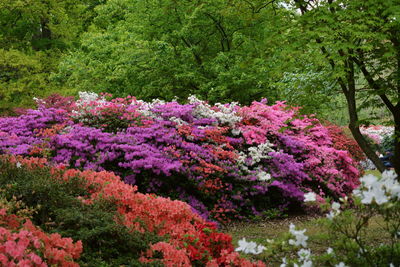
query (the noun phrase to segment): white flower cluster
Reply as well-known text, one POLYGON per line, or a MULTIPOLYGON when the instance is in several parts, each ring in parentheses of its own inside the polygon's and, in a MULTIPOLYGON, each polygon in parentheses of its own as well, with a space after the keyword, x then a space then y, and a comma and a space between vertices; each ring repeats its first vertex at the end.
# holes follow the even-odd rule
POLYGON ((400 199, 400 183, 396 180, 397 174, 393 171, 386 171, 382 174, 382 178, 380 179, 373 175, 367 175, 363 176, 360 180, 362 184, 361 188, 354 190, 353 193, 356 196, 360 197, 363 204, 371 204, 374 202, 379 205, 381 205, 395 199, 400 199))
POLYGON ((156 106, 157 105, 164 105, 166 102, 163 100, 158 99, 154 99, 150 102, 146 102, 142 100, 136 100, 131 103, 131 105, 134 105, 138 107, 137 111, 141 113, 143 115, 147 117, 155 118, 158 116, 150 110, 156 106))
POLYGON ((108 102, 103 98, 105 97, 99 97, 98 93, 90 92, 78 92, 80 98, 76 101, 76 105, 77 109, 72 111, 72 115, 71 116, 76 119, 78 119, 84 122, 88 120, 87 118, 83 118, 89 111, 93 109, 97 106, 102 106, 106 104, 108 102), (86 105, 84 104, 88 104, 91 103, 91 105, 86 105))
POLYGON ((261 144, 257 146, 255 146, 248 148, 249 154, 248 154, 251 158, 252 160, 251 165, 253 165, 260 162, 263 159, 269 159, 272 157, 267 154, 275 151, 272 148, 273 145, 269 142, 268 141, 266 142, 261 144))
POLYGON ((199 99, 196 96, 192 95, 188 97, 189 104, 194 104, 196 105, 193 111, 193 115, 197 118, 212 118, 217 119, 219 123, 228 125, 232 127, 237 123, 241 121, 241 117, 237 115, 235 110, 238 103, 235 102, 225 105, 218 103, 215 104, 219 111, 213 110, 210 105, 199 99))
POLYGON ((100 96, 96 93, 92 92, 80 92, 82 91, 78 92, 79 96, 79 98, 76 102, 77 106, 79 106, 85 103, 89 103, 94 102, 101 104, 106 102, 107 101, 103 98, 105 97, 98 97, 100 96))
MULTIPOLYGON (((249 167, 253 166, 261 162, 262 159, 268 159, 272 158, 267 153, 276 151, 272 148, 273 144, 268 142, 256 146, 248 147, 247 153, 243 151, 239 152, 239 157, 238 155, 237 162, 238 166, 243 173, 245 175, 249 174, 250 170, 249 167)), ((268 173, 264 171, 261 167, 256 168, 257 173, 256 175, 259 180, 265 182, 271 180, 272 176, 268 173)))
POLYGON ((265 247, 261 245, 257 245, 255 242, 251 241, 252 242, 247 242, 245 238, 242 239, 238 241, 239 247, 234 250, 238 252, 241 251, 246 254, 252 254, 256 255, 261 253, 266 249, 265 247))
POLYGON ((386 126, 376 125, 378 126, 360 127, 360 129, 361 133, 370 137, 379 143, 382 141, 385 136, 389 135, 393 135, 394 131, 394 127, 390 126, 386 126))

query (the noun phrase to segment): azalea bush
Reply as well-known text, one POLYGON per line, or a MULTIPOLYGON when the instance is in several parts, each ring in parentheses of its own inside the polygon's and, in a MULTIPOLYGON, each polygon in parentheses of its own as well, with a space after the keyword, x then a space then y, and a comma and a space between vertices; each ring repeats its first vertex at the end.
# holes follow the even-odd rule
POLYGON ((335 148, 339 150, 344 150, 349 152, 352 157, 356 162, 360 162, 366 159, 366 157, 364 153, 354 138, 350 137, 346 132, 344 128, 328 122, 325 122, 325 125, 328 130, 330 136, 332 140, 334 148, 335 148))
POLYGON ((109 172, 82 171, 55 166, 47 166, 46 159, 3 156, 0 160, 0 188, 4 201, 23 203, 11 205, 10 214, 1 209, 0 222, 4 219, 9 227, 4 231, 5 254, 8 260, 12 257, 20 261, 25 259, 37 262, 38 266, 47 266, 44 264, 58 264, 62 266, 116 266, 122 265, 141 266, 266 266, 260 262, 253 263, 243 258, 234 250, 231 237, 217 231, 216 224, 204 220, 192 211, 189 205, 180 201, 175 201, 152 194, 139 194, 136 188, 123 182, 119 177, 109 172), (16 215, 24 212, 27 218, 21 229, 16 215), (14 240, 17 244, 16 252, 10 248, 6 240, 14 240), (41 254, 32 254, 34 250, 46 251, 41 254), (62 261, 71 261, 71 265, 63 264, 62 261), (39 239, 35 236, 38 230, 41 234, 39 239), (21 234, 14 233, 17 229, 21 234), (46 232, 53 233, 49 236, 46 232))
POLYGON ((47 158, 49 162, 80 170, 111 171, 123 178, 126 183, 136 185, 141 192, 166 196, 188 202, 193 209, 204 218, 212 218, 221 222, 227 222, 232 219, 253 218, 278 215, 293 209, 303 208, 304 195, 311 192, 316 194, 318 202, 323 203, 327 197, 337 199, 346 195, 358 186, 358 172, 355 162, 346 150, 337 150, 327 128, 313 117, 300 115, 297 108, 291 108, 281 101, 269 106, 265 100, 253 103, 249 106, 241 106, 235 103, 209 105, 193 96, 189 97, 186 104, 156 100, 147 103, 132 97, 112 99, 110 95, 82 92, 78 100, 72 103, 58 99, 55 106, 47 105, 52 101, 38 100, 38 108, 19 116, 0 119, 0 153, 47 158))
POLYGON ((327 205, 327 211, 326 218, 318 220, 318 224, 328 230, 326 234, 315 234, 311 236, 307 236, 307 229, 298 229, 294 224, 290 225, 288 233, 274 240, 269 240, 260 244, 244 239, 240 240, 236 249, 242 253, 258 255, 258 258, 267 259, 278 264, 282 267, 297 266, 333 266, 337 267, 354 266, 387 266, 392 267, 400 265, 400 185, 396 178, 396 173, 392 171, 385 171, 380 178, 370 174, 361 178, 361 186, 353 191, 352 198, 343 198, 338 202, 333 202, 332 205, 327 205), (313 252, 309 245, 310 241, 315 243, 324 244, 326 251, 313 252), (375 224, 374 231, 379 231, 380 235, 379 240, 372 240, 368 237, 371 224, 375 224), (378 217, 379 223, 374 222, 378 217))

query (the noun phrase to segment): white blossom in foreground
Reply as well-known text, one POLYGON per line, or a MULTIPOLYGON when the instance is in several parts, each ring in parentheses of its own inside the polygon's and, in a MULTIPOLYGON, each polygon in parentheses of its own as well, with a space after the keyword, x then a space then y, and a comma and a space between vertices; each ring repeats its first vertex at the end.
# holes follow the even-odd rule
POLYGON ((290 228, 289 231, 295 238, 296 239, 291 239, 288 241, 290 245, 307 247, 307 244, 308 236, 304 235, 304 234, 306 231, 306 229, 300 230, 296 230, 294 224, 290 224, 290 228))
POLYGON ((261 253, 266 249, 265 247, 261 245, 257 245, 255 242, 251 241, 252 242, 247 242, 245 238, 242 239, 238 241, 239 247, 234 250, 238 252, 241 251, 246 254, 254 254, 256 255, 261 253))
POLYGON ((360 198, 363 204, 371 204, 374 202, 379 205, 386 203, 393 199, 400 198, 400 183, 396 180, 397 174, 393 171, 386 171, 382 174, 382 178, 380 179, 373 175, 367 175, 363 176, 360 180, 362 184, 360 188, 353 191, 354 195, 360 198))
POLYGON ((316 194, 312 192, 310 192, 305 194, 304 195, 304 202, 311 202, 316 201, 316 194))
POLYGON ((341 210, 340 212, 340 204, 336 202, 333 202, 331 208, 333 209, 325 216, 330 220, 331 220, 339 214, 340 214, 341 210))
POLYGON ((21 168, 22 166, 23 165, 19 162, 17 162, 16 165, 17 168, 21 168))
POLYGON ((310 249, 300 249, 298 252, 299 260, 302 261, 308 261, 310 259, 311 253, 310 249))
POLYGON ((285 256, 283 259, 282 257, 282 265, 281 263, 280 267, 286 267, 287 265, 287 260, 285 256))
POLYGON ((343 262, 339 262, 341 263, 335 265, 335 267, 347 267, 343 262))

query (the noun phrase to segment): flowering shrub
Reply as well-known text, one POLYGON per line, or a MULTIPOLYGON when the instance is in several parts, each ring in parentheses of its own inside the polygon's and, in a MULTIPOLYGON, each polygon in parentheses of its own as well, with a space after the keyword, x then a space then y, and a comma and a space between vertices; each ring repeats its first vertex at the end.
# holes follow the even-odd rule
POLYGON ((357 162, 363 161, 367 158, 355 140, 347 135, 342 128, 336 125, 330 123, 326 123, 326 127, 328 130, 330 138, 331 137, 334 148, 338 149, 339 150, 344 150, 349 152, 353 159, 357 162))
MULTIPOLYGON (((84 264, 112 266, 146 263, 152 264, 162 263, 167 266, 266 266, 260 262, 254 263, 242 258, 234 250, 231 237, 217 231, 215 223, 209 223, 193 212, 188 204, 180 201, 159 197, 155 195, 138 193, 136 188, 121 181, 120 177, 107 171, 98 172, 87 170, 83 171, 58 167, 45 167, 43 159, 8 156, 0 159, 0 188, 7 188, 6 196, 21 193, 21 199, 31 206, 38 206, 37 215, 33 214, 32 219, 44 228, 77 238, 82 238, 82 244, 79 240, 76 246, 72 246, 72 239, 64 240, 63 247, 72 258, 76 258, 79 246, 84 248, 80 262, 84 264), (95 213, 98 208, 105 209, 103 213, 95 213), (112 218, 113 224, 107 224, 108 218, 112 218), (25 184, 23 177, 30 178, 25 184), (33 176, 27 177, 22 174, 33 176)), ((44 236, 39 238, 53 246, 59 246, 60 234, 52 234, 47 242, 44 236)), ((68 259, 61 251, 54 255, 50 253, 45 262, 50 263, 54 260, 68 259)), ((30 222, 29 231, 36 229, 30 222)), ((48 250, 52 253, 57 251, 48 250)))
POLYGON ((249 106, 241 107, 235 103, 210 105, 191 96, 186 104, 156 100, 149 103, 130 98, 106 100, 110 96, 99 96, 93 93, 81 93, 79 100, 72 104, 72 111, 42 106, 17 118, 0 118, 0 153, 47 157, 50 162, 84 170, 111 171, 122 177, 126 183, 136 185, 142 192, 151 193, 187 201, 195 211, 204 218, 211 217, 221 222, 248 217, 252 218, 303 206, 304 195, 313 191, 321 203, 325 197, 337 199, 351 192, 358 184, 358 172, 351 157, 344 151, 334 148, 328 130, 315 118, 299 115, 297 109, 291 108, 280 102, 270 106, 263 102, 255 102, 249 106))

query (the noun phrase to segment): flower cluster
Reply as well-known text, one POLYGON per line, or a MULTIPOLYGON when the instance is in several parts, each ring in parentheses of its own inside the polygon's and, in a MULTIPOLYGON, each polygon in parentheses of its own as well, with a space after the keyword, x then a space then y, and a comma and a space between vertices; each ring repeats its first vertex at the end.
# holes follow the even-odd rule
POLYGON ((366 127, 367 126, 360 127, 360 129, 361 133, 367 136, 373 140, 379 145, 385 136, 390 136, 394 134, 394 127, 390 126, 374 125, 366 127))
POLYGON ((2 207, 0 210, 0 262, 2 266, 38 266, 42 267, 50 265, 65 266, 80 266, 73 260, 79 258, 82 251, 82 243, 79 241, 74 244, 71 238, 64 238, 57 234, 47 234, 35 227, 29 219, 19 217, 13 214, 9 214, 6 208, 2 207))
POLYGON ((41 105, 37 110, 29 110, 26 114, 12 118, 0 118, 0 153, 18 155, 47 157, 52 164, 60 164, 82 170, 111 171, 123 178, 126 183, 136 185, 144 193, 154 193, 188 202, 197 213, 204 217, 211 217, 222 222, 245 217, 261 216, 272 209, 283 212, 288 209, 302 207, 306 193, 313 192, 319 200, 328 197, 337 199, 351 192, 358 184, 358 171, 354 162, 347 152, 334 148, 328 131, 317 119, 299 115, 297 108, 291 108, 281 102, 268 106, 264 100, 242 107, 235 103, 211 105, 192 96, 186 104, 156 100, 149 103, 130 97, 107 100, 110 96, 100 96, 94 93, 80 93, 81 98, 64 109, 41 105))
MULTIPOLYGON (((366 159, 366 157, 364 153, 356 141, 347 134, 346 133, 346 128, 342 127, 340 127, 331 123, 326 122, 324 126, 328 129, 329 135, 332 139, 333 147, 339 150, 344 150, 349 152, 353 159, 357 162, 358 162, 362 161, 366 159)), ((349 131, 348 128, 347 131, 349 131)))
POLYGON ((371 174, 363 176, 360 180, 362 184, 361 188, 359 188, 353 191, 353 194, 361 199, 362 204, 371 204, 374 202, 379 205, 381 205, 395 199, 400 199, 400 185, 397 179, 397 174, 393 171, 385 171, 382 175, 382 179, 379 179, 375 176, 371 174))

